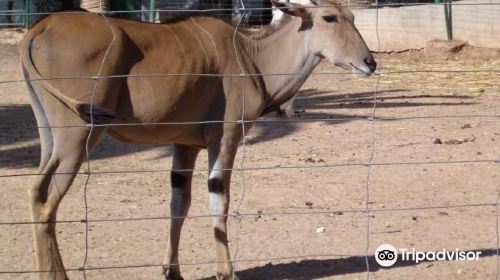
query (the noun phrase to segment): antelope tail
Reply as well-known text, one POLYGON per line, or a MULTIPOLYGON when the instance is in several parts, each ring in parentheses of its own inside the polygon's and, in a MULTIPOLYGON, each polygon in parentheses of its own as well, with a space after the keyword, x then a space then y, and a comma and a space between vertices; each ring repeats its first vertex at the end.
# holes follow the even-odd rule
POLYGON ((38 35, 43 32, 43 30, 31 28, 26 34, 22 41, 21 40, 19 51, 22 65, 27 82, 36 82, 37 85, 42 87, 47 92, 53 96, 87 123, 100 124, 105 124, 113 122, 117 118, 114 114, 109 112, 104 109, 92 104, 83 103, 73 98, 67 96, 51 84, 49 79, 44 79, 39 72, 34 64, 31 54, 31 49, 34 38, 38 35))

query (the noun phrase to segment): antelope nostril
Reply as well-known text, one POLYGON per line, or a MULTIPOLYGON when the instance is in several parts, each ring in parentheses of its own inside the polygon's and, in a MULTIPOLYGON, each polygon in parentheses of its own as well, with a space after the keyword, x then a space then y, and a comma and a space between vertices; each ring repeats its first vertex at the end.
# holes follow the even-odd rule
POLYGON ((364 59, 365 64, 369 67, 372 72, 376 70, 377 66, 377 64, 373 57, 368 57, 364 59))

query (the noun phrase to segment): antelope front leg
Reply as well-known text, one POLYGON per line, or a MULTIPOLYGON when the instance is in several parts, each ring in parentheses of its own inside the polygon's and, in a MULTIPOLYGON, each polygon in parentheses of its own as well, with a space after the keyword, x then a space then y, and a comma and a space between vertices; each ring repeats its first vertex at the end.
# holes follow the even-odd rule
POLYGON ((199 150, 191 147, 173 144, 173 160, 171 176, 172 193, 170 207, 171 211, 170 230, 169 240, 167 252, 164 261, 163 274, 167 280, 182 280, 179 265, 178 252, 182 225, 189 209, 191 200, 191 183, 194 166, 199 150))
POLYGON ((216 276, 217 280, 229 280, 236 279, 234 275, 228 246, 227 229, 227 216, 229 207, 230 195, 230 186, 231 170, 233 166, 234 160, 239 139, 231 141, 231 138, 225 141, 221 141, 221 145, 216 147, 209 147, 209 165, 210 172, 208 184, 209 197, 214 233, 216 244, 216 257, 217 265, 216 276))
MULTIPOLYGON (((233 270, 232 265, 230 262, 230 257, 227 236, 227 217, 229 205, 229 182, 223 182, 227 179, 218 177, 214 177, 209 179, 208 183, 211 214, 213 216, 212 220, 216 245, 217 279, 220 280, 232 279, 233 270)), ((212 172, 213 174, 218 172, 212 172)))

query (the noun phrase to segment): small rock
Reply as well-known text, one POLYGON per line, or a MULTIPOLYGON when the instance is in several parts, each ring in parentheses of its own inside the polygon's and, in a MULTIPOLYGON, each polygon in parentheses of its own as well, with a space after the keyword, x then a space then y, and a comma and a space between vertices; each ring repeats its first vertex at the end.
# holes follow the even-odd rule
POLYGON ((310 157, 308 158, 307 158, 303 161, 310 163, 314 163, 317 161, 310 157))
POLYGON ((442 142, 440 138, 434 138, 433 140, 433 144, 442 144, 442 142))
POLYGON ((463 144, 464 142, 464 141, 453 139, 449 140, 448 140, 444 142, 444 144, 449 145, 456 145, 463 144))
POLYGON ((449 145, 458 145, 470 142, 475 142, 476 138, 474 137, 472 138, 468 138, 457 140, 458 139, 453 139, 445 141, 444 144, 449 145))
POLYGON ((460 269, 457 270, 457 274, 462 274, 463 271, 461 267, 460 269))
POLYGON ((262 218, 262 212, 263 214, 262 210, 258 210, 257 213, 258 214, 255 219, 256 220, 262 218))
POLYGON ((326 231, 327 230, 323 227, 320 227, 316 229, 316 233, 322 233, 326 231))
POLYGON ((437 214, 440 216, 448 216, 448 213, 444 211, 441 211, 437 214))
POLYGON ((309 208, 312 208, 313 204, 313 203, 308 201, 306 203, 305 201, 305 205, 309 208))
POLYGON ((412 219, 413 221, 417 221, 418 220, 416 216, 413 216, 412 219))
POLYGON ((467 124, 462 125, 461 128, 462 129, 472 128, 471 127, 471 125, 467 123, 467 124))

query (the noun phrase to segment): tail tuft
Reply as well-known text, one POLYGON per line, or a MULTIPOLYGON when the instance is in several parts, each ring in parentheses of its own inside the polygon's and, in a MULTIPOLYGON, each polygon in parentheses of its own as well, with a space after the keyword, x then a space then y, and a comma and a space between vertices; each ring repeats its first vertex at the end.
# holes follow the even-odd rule
POLYGON ((108 124, 113 123, 116 119, 116 115, 105 110, 97 106, 90 104, 78 104, 76 109, 79 115, 82 119, 88 123, 99 124, 97 125, 108 124))

